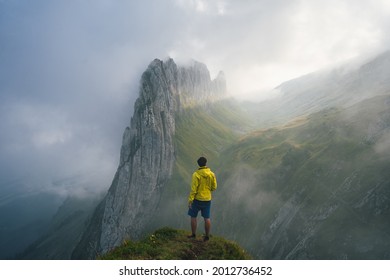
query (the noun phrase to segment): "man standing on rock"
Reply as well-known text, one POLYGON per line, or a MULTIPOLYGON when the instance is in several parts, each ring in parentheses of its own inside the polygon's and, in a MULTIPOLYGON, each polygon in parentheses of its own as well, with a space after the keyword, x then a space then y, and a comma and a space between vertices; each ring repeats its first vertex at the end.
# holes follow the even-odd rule
POLYGON ((188 200, 188 205, 189 207, 188 214, 191 218, 191 225, 192 235, 189 236, 189 238, 196 238, 197 222, 197 215, 200 210, 205 223, 205 232, 204 241, 208 241, 210 236, 211 223, 210 218, 210 212, 212 195, 210 194, 217 188, 217 184, 215 174, 206 166, 207 160, 205 157, 200 157, 197 161, 199 168, 193 173, 192 178, 191 191, 188 200))

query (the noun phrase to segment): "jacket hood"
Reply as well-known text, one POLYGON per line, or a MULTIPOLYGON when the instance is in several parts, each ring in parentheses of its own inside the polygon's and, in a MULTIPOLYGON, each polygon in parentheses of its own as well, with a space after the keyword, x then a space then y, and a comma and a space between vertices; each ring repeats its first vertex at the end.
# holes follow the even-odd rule
POLYGON ((211 171, 210 168, 206 167, 200 167, 197 171, 198 174, 203 177, 208 177, 211 175, 211 171))

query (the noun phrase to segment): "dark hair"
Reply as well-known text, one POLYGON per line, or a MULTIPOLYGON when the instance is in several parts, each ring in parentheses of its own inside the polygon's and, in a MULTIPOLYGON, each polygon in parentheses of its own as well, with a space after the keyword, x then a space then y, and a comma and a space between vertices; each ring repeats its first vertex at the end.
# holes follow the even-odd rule
POLYGON ((202 167, 206 166, 207 160, 205 157, 200 157, 197 161, 198 165, 201 167, 202 167))

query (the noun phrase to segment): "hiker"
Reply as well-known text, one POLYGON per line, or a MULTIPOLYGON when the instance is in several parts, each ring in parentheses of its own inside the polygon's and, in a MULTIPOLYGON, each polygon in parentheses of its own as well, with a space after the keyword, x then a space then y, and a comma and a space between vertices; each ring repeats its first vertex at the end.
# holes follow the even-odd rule
POLYGON ((211 192, 217 189, 217 184, 215 174, 206 166, 207 160, 205 157, 200 157, 197 161, 199 168, 193 173, 192 178, 191 189, 190 194, 188 200, 188 208, 189 206, 188 214, 191 218, 191 225, 192 235, 188 236, 190 238, 196 238, 197 222, 197 216, 199 211, 201 211, 201 214, 204 219, 205 227, 205 235, 203 239, 204 241, 208 241, 210 236, 210 230, 211 226, 210 215, 211 201, 212 197, 211 192))

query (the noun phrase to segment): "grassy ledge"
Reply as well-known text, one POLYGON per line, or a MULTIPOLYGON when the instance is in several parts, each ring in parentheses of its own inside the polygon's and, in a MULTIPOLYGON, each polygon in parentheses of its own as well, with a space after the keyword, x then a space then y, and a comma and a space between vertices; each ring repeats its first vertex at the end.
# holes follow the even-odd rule
POLYGON ((165 227, 158 230, 152 234, 141 240, 136 242, 130 241, 125 241, 122 245, 103 255, 97 258, 103 260, 230 260, 242 260, 251 259, 250 255, 236 243, 217 236, 211 236, 210 240, 204 243, 200 235, 195 239, 191 239, 187 238, 190 232, 165 227))

